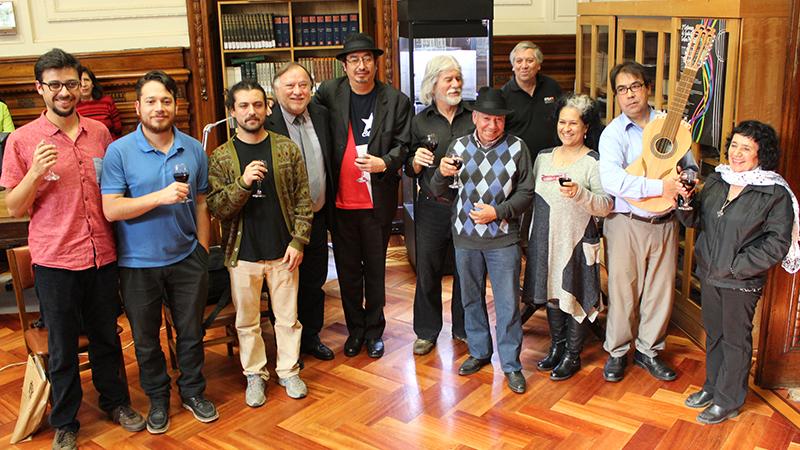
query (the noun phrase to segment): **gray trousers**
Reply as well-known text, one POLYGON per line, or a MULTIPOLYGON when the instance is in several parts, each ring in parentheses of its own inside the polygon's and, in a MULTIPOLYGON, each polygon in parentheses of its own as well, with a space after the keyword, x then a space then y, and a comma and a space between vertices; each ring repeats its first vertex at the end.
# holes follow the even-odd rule
POLYGON ((636 220, 623 215, 613 214, 605 221, 604 234, 606 239, 608 262, 608 311, 604 349, 614 357, 624 356, 630 348, 631 341, 636 337, 635 346, 638 351, 648 356, 654 356, 665 347, 665 338, 673 304, 677 256, 678 224, 674 220, 661 224, 652 224, 636 220))

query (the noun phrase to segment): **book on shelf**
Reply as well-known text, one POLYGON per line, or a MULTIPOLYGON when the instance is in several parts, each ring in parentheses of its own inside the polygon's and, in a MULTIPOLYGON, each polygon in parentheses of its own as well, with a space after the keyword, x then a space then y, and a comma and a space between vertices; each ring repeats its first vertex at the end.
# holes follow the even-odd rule
POLYGON ((309 57, 305 58, 298 58, 298 63, 304 66, 311 74, 316 85, 317 85, 326 80, 340 77, 345 75, 342 63, 333 57, 309 57))
POLYGON ((294 16, 294 46, 327 46, 340 45, 343 43, 346 36, 359 30, 359 14, 341 14, 331 15, 328 14, 324 15, 302 15, 294 16))
POLYGON ((274 25, 274 15, 270 13, 239 13, 235 14, 223 14, 221 21, 222 23, 222 38, 224 50, 260 49, 276 47, 276 41, 274 25))
POLYGON ((287 61, 266 61, 263 56, 258 56, 249 58, 235 58, 231 60, 231 65, 225 68, 226 88, 230 89, 235 83, 246 79, 258 82, 270 97, 273 93, 272 84, 272 80, 277 72, 287 61))

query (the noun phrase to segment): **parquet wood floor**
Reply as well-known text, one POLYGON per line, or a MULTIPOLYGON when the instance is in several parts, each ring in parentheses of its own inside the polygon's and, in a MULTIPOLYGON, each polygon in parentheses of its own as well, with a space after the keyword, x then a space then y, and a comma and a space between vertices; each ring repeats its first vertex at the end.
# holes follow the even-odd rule
MULTIPOLYGON (((679 372, 676 382, 657 381, 638 368, 630 367, 624 380, 614 385, 602 380, 602 366, 606 357, 597 338, 590 337, 583 355, 584 369, 572 379, 556 384, 534 368, 548 347, 546 322, 541 311, 526 325, 522 360, 529 390, 522 396, 508 390, 497 359, 474 376, 459 377, 456 370, 467 355, 466 345, 450 338, 449 316, 434 352, 422 357, 413 357, 412 302, 416 277, 404 261, 402 251, 396 251, 387 265, 386 356, 377 360, 368 358, 364 352, 351 359, 341 354, 346 335, 336 280, 327 283, 326 318, 322 339, 337 352, 334 361, 307 360, 301 375, 309 385, 309 396, 302 400, 291 400, 271 378, 266 406, 254 410, 244 404, 245 381, 236 355, 229 359, 223 346, 207 348, 205 370, 208 383, 206 395, 218 405, 221 419, 211 424, 200 424, 181 408, 173 388, 170 429, 165 435, 153 436, 145 432, 131 434, 110 423, 97 408, 97 395, 86 372, 83 376, 84 401, 78 417, 82 424, 78 442, 84 448, 129 449, 279 448, 294 449, 341 448, 431 449, 446 448, 468 449, 535 448, 572 449, 771 449, 800 448, 800 430, 751 392, 740 417, 717 426, 703 426, 693 420, 697 412, 683 406, 683 399, 704 381, 704 353, 676 329, 669 337, 666 358, 679 372)), ((6 446, 16 418, 24 367, 13 367, 0 372, 0 447, 6 446)), ((0 316, 0 366, 24 360, 25 351, 16 316, 0 316)), ((133 406, 145 414, 148 403, 140 388, 133 347, 124 351, 133 406)), ((26 449, 48 448, 54 431, 45 425, 31 441, 12 448, 26 449)), ((272 371, 274 367, 274 341, 271 329, 265 332, 272 371)), ((123 320, 123 346, 131 341, 128 324, 123 320)))

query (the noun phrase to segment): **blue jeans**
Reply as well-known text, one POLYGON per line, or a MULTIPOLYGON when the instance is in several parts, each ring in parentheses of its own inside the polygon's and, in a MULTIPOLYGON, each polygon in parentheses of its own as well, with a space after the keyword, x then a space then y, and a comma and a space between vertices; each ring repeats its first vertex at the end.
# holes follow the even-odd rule
POLYGON ((465 315, 465 325, 470 355, 479 359, 487 359, 491 357, 493 347, 483 292, 487 271, 492 287, 496 318, 496 333, 502 370, 506 372, 518 371, 522 369, 519 357, 523 336, 518 305, 520 266, 520 252, 518 244, 507 247, 487 250, 479 250, 455 248, 457 269, 460 277, 461 292, 465 315))

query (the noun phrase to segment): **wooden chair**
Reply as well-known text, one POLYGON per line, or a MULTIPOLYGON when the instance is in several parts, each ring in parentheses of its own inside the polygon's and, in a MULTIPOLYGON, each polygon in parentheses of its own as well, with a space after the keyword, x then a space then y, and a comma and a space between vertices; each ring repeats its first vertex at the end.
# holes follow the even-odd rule
MULTIPOLYGON (((28 313, 25 301, 24 291, 34 286, 34 278, 29 247, 24 246, 8 249, 6 252, 12 278, 12 284, 18 309, 19 317, 26 347, 29 353, 40 355, 47 365, 49 355, 48 342, 48 330, 43 327, 37 327, 31 326, 35 321, 32 315, 28 313)), ((88 352, 89 341, 86 335, 81 334, 78 339, 78 353, 88 352)), ((127 386, 127 379, 124 361, 123 357, 120 368, 120 375, 127 386)), ((79 365, 79 370, 89 369, 91 364, 87 361, 79 365)), ((117 329, 118 334, 122 333, 122 329, 118 324, 117 329)))

